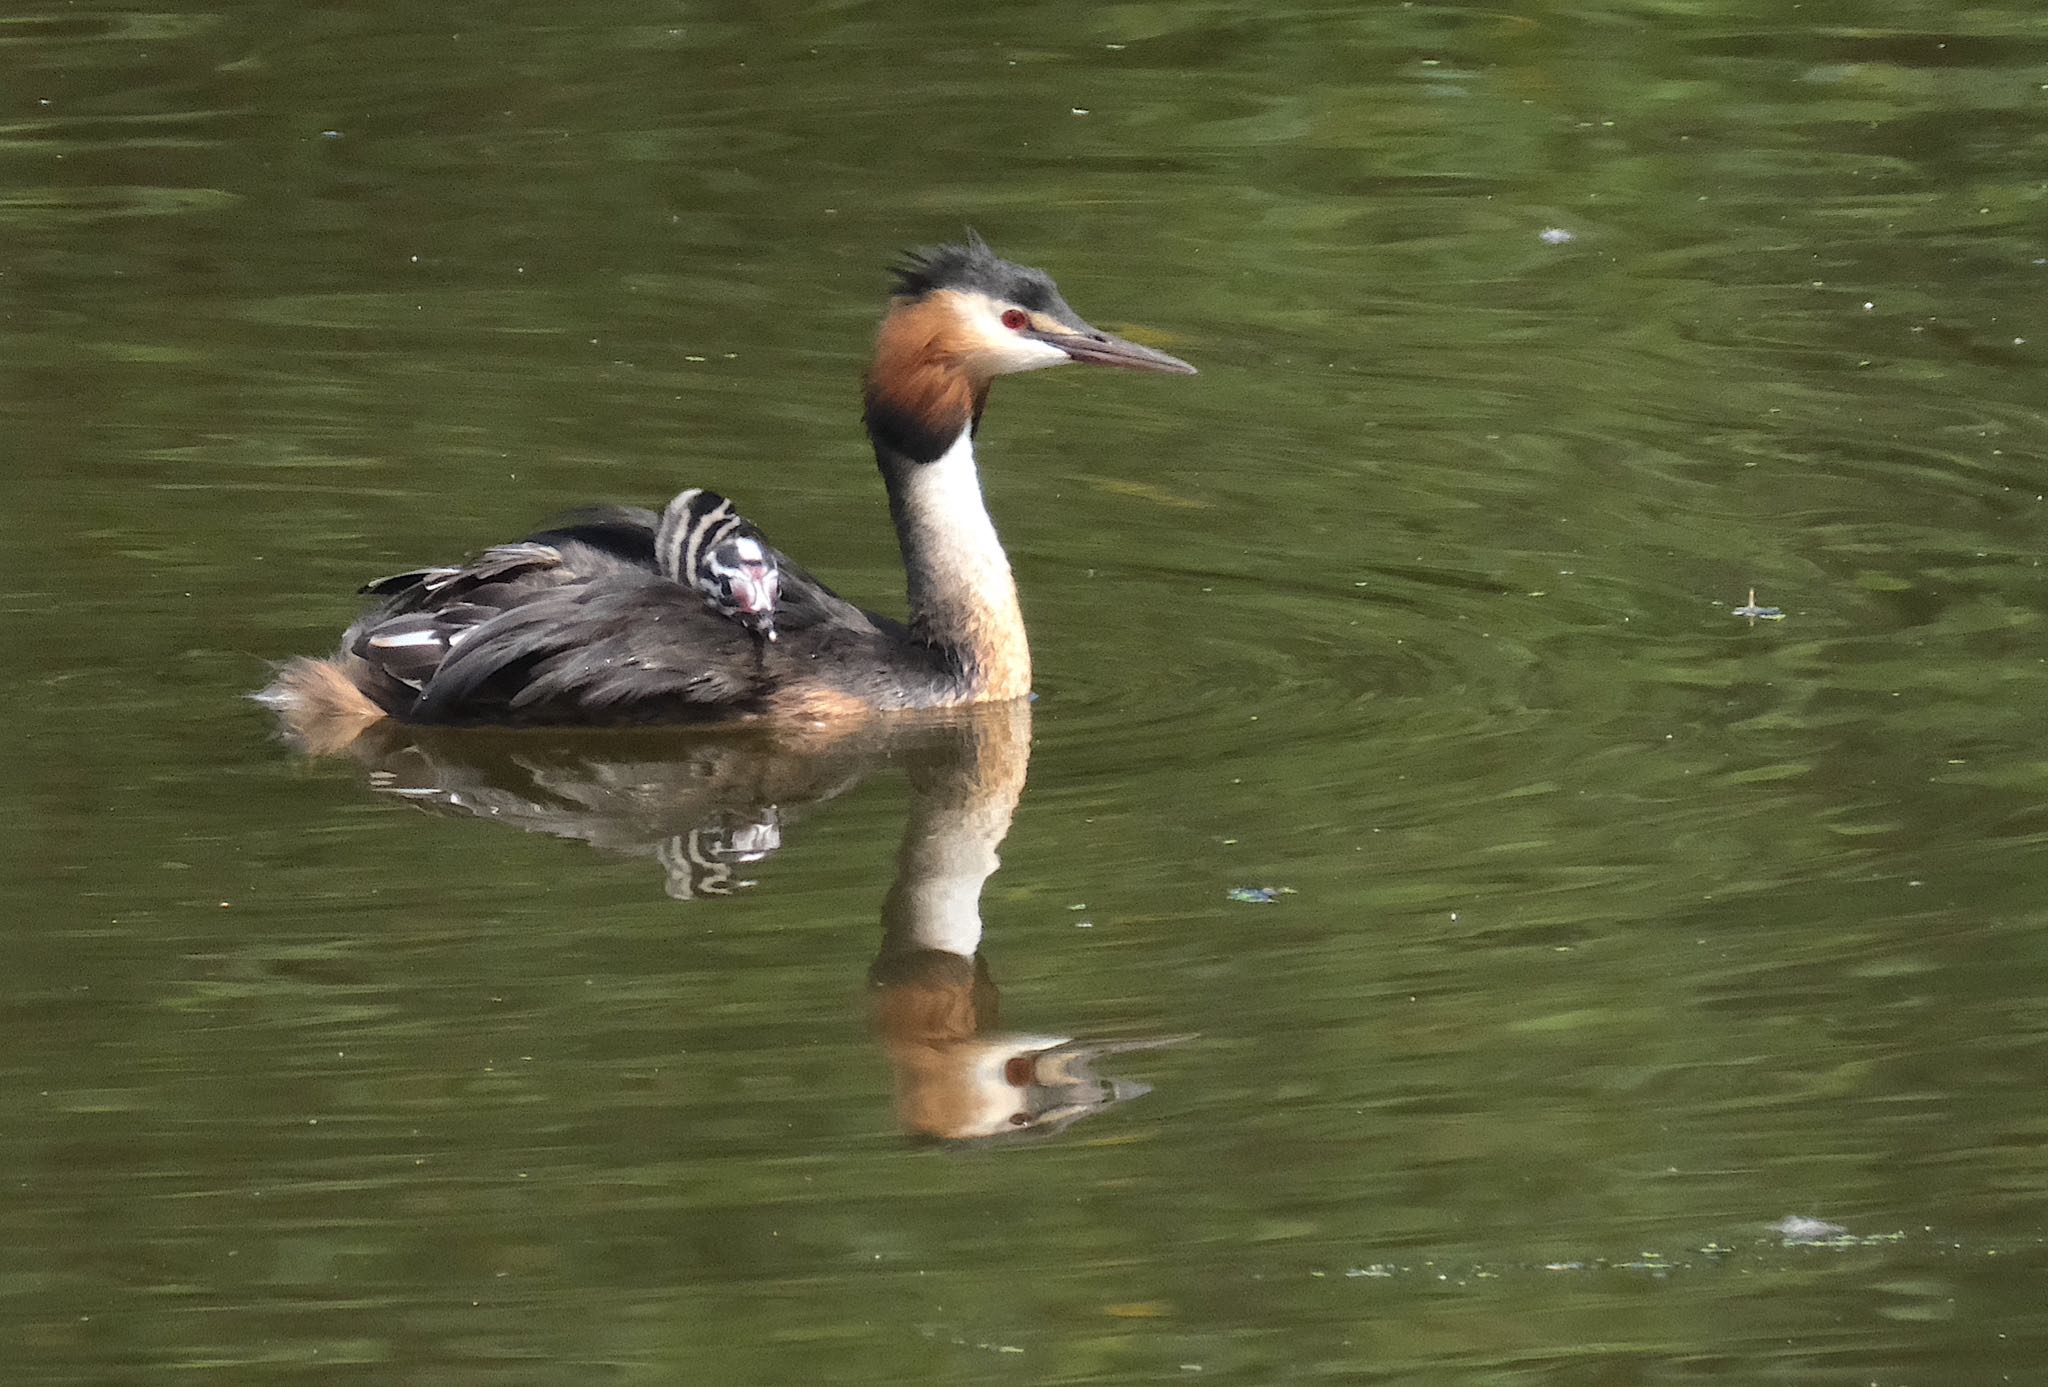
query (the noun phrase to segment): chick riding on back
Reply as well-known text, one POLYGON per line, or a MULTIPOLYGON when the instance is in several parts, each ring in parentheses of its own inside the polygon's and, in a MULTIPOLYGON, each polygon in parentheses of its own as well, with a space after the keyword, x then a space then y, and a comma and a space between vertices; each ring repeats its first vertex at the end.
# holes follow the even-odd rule
POLYGON ((664 577, 694 589, 713 610, 771 642, 776 641, 775 608, 780 589, 780 568, 757 528, 737 515, 728 499, 714 492, 694 487, 677 495, 664 511, 655 536, 656 563, 664 577))

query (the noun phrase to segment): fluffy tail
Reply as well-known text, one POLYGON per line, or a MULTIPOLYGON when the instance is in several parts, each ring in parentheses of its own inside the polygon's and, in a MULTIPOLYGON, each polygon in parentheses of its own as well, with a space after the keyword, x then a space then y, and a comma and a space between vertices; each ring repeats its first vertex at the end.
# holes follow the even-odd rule
POLYGON ((339 753, 357 740, 368 728, 389 716, 386 711, 363 692, 339 661, 297 657, 278 667, 270 685, 249 697, 277 713, 281 732, 287 743, 312 756, 339 753))

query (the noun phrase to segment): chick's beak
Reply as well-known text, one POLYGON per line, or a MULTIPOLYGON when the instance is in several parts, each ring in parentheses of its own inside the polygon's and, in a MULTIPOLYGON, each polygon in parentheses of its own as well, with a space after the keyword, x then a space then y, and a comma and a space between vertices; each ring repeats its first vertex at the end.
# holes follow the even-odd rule
POLYGON ((763 564, 743 563, 730 577, 731 601, 743 624, 759 632, 769 641, 776 641, 775 610, 779 595, 779 573, 763 564))

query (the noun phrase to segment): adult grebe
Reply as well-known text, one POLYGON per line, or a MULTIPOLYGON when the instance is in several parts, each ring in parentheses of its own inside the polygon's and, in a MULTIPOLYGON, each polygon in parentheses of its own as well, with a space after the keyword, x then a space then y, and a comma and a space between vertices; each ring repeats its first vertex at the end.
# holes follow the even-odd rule
POLYGON ((364 589, 382 600, 346 632, 333 658, 290 660, 257 698, 280 711, 288 732, 310 747, 334 747, 384 716, 419 723, 582 725, 736 718, 792 718, 959 705, 1020 697, 1030 691, 1030 655, 1011 570, 984 505, 971 444, 994 377, 1073 362, 1184 374, 1195 369, 1176 358, 1093 329, 1072 310, 1047 274, 1003 260, 976 236, 964 243, 910 253, 895 269, 896 285, 865 380, 865 420, 889 497, 908 582, 908 624, 860 610, 772 549, 761 560, 778 587, 769 614, 720 608, 696 562, 676 556, 676 536, 688 538, 689 518, 624 507, 587 511, 521 542, 490 549, 469 564, 402 574, 364 589))

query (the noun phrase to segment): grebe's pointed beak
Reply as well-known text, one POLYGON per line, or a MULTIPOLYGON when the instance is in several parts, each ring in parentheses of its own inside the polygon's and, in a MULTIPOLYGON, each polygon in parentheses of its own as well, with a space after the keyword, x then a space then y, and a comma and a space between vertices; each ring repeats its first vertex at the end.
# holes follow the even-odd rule
POLYGON ((1195 367, 1169 354, 1149 348, 1080 323, 1070 330, 1031 331, 1025 334, 1060 349, 1076 362, 1137 370, 1189 375, 1197 374, 1195 367))

